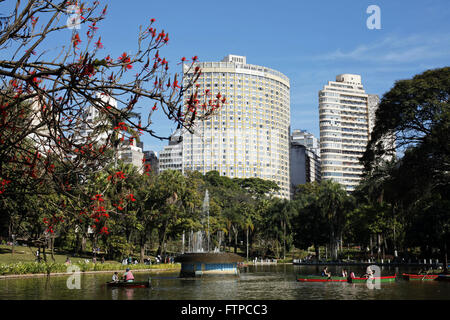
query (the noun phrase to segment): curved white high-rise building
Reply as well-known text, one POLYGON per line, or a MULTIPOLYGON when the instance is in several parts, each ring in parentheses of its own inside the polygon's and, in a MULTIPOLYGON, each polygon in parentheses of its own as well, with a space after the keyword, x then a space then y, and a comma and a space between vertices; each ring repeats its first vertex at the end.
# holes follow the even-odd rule
MULTIPOLYGON (((247 64, 244 56, 229 55, 220 62, 204 62, 196 64, 202 69, 202 74, 198 80, 199 92, 209 89, 213 97, 219 92, 227 98, 227 103, 209 120, 197 123, 195 134, 183 133, 183 172, 191 170, 203 173, 214 170, 225 176, 243 178, 257 177, 271 180, 277 183, 280 189, 277 195, 284 198, 289 198, 289 136, 290 114, 290 86, 289 79, 280 72, 261 66, 247 64)), ((185 82, 192 76, 188 66, 184 64, 183 69, 185 82)), ((188 97, 191 92, 186 92, 188 97)))

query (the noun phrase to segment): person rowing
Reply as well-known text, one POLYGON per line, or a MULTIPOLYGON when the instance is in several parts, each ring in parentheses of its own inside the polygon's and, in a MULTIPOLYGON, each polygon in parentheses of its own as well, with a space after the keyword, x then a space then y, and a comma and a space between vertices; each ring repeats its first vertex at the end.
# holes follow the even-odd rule
POLYGON ((130 269, 128 268, 127 267, 125 274, 124 272, 123 278, 125 282, 132 282, 134 281, 134 277, 130 269))
POLYGON ((327 277, 330 279, 331 279, 331 273, 329 272, 328 271, 327 267, 325 267, 322 272, 322 276, 327 277))

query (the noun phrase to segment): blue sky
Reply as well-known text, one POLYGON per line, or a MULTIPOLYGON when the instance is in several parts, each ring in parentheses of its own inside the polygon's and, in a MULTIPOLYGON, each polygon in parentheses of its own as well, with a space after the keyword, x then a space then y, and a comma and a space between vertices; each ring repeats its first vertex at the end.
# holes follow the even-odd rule
MULTIPOLYGON (((306 129, 319 137, 318 103, 317 92, 330 80, 334 80, 337 74, 344 73, 361 74, 366 92, 382 95, 390 89, 396 80, 409 78, 428 69, 448 66, 450 61, 450 6, 448 0, 394 0, 387 1, 375 0, 269 1, 236 0, 220 1, 155 1, 135 0, 123 1, 113 0, 108 2, 108 16, 99 26, 105 53, 117 58, 123 51, 136 48, 136 35, 140 25, 146 25, 151 17, 156 19, 156 27, 169 32, 170 44, 160 52, 170 61, 172 72, 181 72, 181 67, 177 64, 182 56, 190 57, 197 55, 201 61, 218 61, 228 54, 246 55, 248 63, 270 67, 283 73, 291 79, 291 129, 306 129), (374 4, 381 8, 381 30, 368 30, 366 20, 371 15, 366 13, 367 6, 374 4)), ((176 126, 160 117, 155 117, 155 130, 168 135, 176 126)), ((145 150, 151 149, 159 152, 166 143, 144 135, 145 150)), ((150 106, 141 105, 142 111, 150 106)))

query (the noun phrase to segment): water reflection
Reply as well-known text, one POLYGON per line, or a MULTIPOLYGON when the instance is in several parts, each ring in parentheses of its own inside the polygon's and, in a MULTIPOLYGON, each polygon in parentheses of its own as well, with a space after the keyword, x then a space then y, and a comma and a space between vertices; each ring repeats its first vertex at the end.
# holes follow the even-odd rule
POLYGON ((119 288, 117 288, 113 287, 112 289, 111 287, 111 299, 114 300, 118 300, 119 292, 119 288))
MULTIPOLYGON (((109 288, 105 284, 110 278, 110 274, 89 274, 81 276, 81 289, 68 289, 66 283, 68 277, 64 276, 0 280, 0 299, 66 299, 81 300, 85 299, 112 300, 159 299, 166 300, 195 300, 199 299, 212 300, 220 300, 227 299, 231 300, 258 299, 278 300, 309 299, 363 300, 378 299, 390 300, 401 299, 450 299, 450 283, 434 281, 410 281, 399 280, 393 283, 381 283, 381 290, 369 290, 365 284, 335 283, 304 283, 296 281, 296 274, 318 274, 321 268, 314 266, 271 265, 260 265, 256 267, 250 266, 242 268, 240 277, 182 278, 178 278, 178 272, 161 273, 157 274, 141 273, 135 273, 136 281, 145 281, 150 275, 152 279, 152 288, 109 288)), ((381 271, 383 276, 418 271, 414 269, 404 269, 383 267, 381 271)), ((365 267, 346 268, 353 271, 358 275, 364 273, 365 267)), ((329 266, 329 270, 335 275, 341 271, 342 267, 329 266)))

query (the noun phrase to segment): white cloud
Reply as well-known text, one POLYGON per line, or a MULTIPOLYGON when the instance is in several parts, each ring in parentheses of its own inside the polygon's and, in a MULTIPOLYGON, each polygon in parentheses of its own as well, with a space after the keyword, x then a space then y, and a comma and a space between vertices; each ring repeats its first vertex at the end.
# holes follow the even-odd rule
POLYGON ((450 34, 440 35, 422 35, 417 34, 407 37, 389 36, 380 41, 368 44, 361 44, 354 49, 349 51, 344 51, 339 48, 332 52, 325 54, 316 56, 313 60, 354 60, 361 61, 405 63, 414 62, 445 57, 450 57, 450 34))

